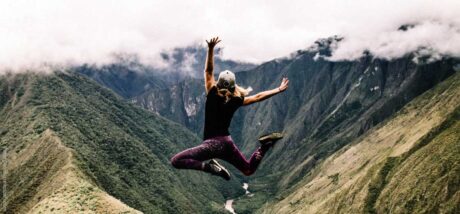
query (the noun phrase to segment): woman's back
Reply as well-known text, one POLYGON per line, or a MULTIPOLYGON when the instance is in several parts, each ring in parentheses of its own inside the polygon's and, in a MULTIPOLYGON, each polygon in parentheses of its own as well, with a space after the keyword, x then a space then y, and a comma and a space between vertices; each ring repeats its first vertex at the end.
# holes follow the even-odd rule
POLYGON ((217 87, 213 86, 209 91, 207 95, 206 103, 205 108, 205 117, 204 136, 204 140, 217 136, 225 136, 229 135, 228 129, 230 125, 234 112, 243 104, 244 97, 232 96, 227 102, 225 96, 220 96, 218 93, 217 87))

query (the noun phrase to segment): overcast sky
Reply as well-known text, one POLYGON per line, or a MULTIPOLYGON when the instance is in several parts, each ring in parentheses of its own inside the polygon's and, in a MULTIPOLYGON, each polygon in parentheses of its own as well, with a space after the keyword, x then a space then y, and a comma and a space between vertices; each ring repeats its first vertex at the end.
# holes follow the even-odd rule
POLYGON ((112 62, 114 53, 126 53, 139 55, 143 63, 159 66, 163 63, 157 53, 176 47, 198 44, 205 45, 204 39, 217 35, 221 38, 224 58, 253 62, 261 62, 284 56, 296 50, 308 48, 316 39, 336 35, 344 36, 345 40, 339 44, 331 60, 355 59, 360 56, 364 50, 368 50, 378 57, 393 58, 424 47, 429 54, 460 56, 460 0, 434 0, 430 1, 418 0, 320 0, 316 1, 306 0, 293 1, 233 0, 222 1, 212 0, 207 1, 141 0, 118 1, 100 0, 42 0, 38 1, 22 0, 2 0, 0 4, 0 69, 15 69, 46 64, 73 64, 88 63, 103 64, 112 62), (408 24, 416 24, 415 28, 405 32, 397 31, 399 25, 408 24))

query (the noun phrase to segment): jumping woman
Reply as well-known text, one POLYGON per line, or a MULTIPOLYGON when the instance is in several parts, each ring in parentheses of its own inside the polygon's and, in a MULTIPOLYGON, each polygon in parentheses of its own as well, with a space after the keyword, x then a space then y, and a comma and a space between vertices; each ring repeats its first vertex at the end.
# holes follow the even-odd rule
POLYGON ((234 143, 231 137, 228 129, 230 125, 233 114, 240 106, 244 106, 259 102, 284 91, 288 88, 289 79, 283 78, 280 87, 270 90, 264 91, 252 96, 247 96, 249 92, 235 83, 235 75, 230 71, 224 71, 220 73, 216 84, 213 73, 214 61, 213 56, 214 48, 221 40, 217 37, 207 41, 208 47, 208 51, 205 69, 205 84, 206 94, 205 115, 204 140, 201 145, 185 150, 175 155, 171 159, 171 163, 175 168, 182 169, 190 169, 199 170, 223 177, 223 178, 230 181, 230 175, 228 171, 214 159, 216 158, 226 161, 233 165, 245 175, 248 176, 255 172, 266 152, 274 145, 276 141, 282 138, 282 134, 277 132, 266 135, 259 138, 261 145, 252 155, 248 161, 234 143), (203 161, 211 160, 207 163, 203 161))

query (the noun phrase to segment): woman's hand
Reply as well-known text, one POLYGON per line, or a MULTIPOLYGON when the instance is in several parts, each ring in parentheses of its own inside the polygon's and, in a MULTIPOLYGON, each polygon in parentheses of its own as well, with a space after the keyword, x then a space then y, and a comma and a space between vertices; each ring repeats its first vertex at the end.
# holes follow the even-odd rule
POLYGON ((205 83, 206 95, 215 83, 214 74, 213 75, 214 62, 214 58, 213 54, 215 45, 221 41, 218 37, 214 37, 216 38, 211 38, 210 41, 206 40, 206 41, 208 45, 208 50, 205 68, 205 73, 204 71, 205 77, 205 83))
POLYGON ((249 96, 244 98, 243 103, 243 105, 249 105, 254 103, 259 102, 273 96, 286 90, 288 87, 289 80, 287 78, 283 78, 281 83, 279 87, 269 90, 261 92, 255 95, 249 96))
POLYGON ((288 87, 289 82, 288 78, 283 78, 281 83, 279 87, 278 88, 280 92, 281 92, 285 91, 288 87))
POLYGON ((210 41, 206 40, 209 49, 213 49, 217 43, 218 43, 222 40, 219 40, 219 37, 213 37, 215 38, 211 38, 210 41))

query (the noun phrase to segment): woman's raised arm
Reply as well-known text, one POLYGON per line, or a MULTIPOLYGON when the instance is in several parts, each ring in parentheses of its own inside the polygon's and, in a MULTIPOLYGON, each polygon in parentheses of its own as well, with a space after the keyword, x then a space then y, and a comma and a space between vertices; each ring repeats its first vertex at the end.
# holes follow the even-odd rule
POLYGON ((283 78, 281 83, 279 87, 275 89, 264 91, 252 96, 246 97, 244 99, 243 105, 248 105, 265 100, 266 99, 277 94, 285 91, 288 87, 289 80, 287 78, 283 78))
POLYGON ((211 88, 215 83, 214 74, 213 75, 214 61, 213 57, 214 58, 213 54, 215 45, 220 42, 219 37, 214 37, 216 38, 213 38, 209 41, 206 40, 206 41, 208 45, 208 50, 204 73, 205 77, 205 84, 206 94, 208 93, 211 88))

